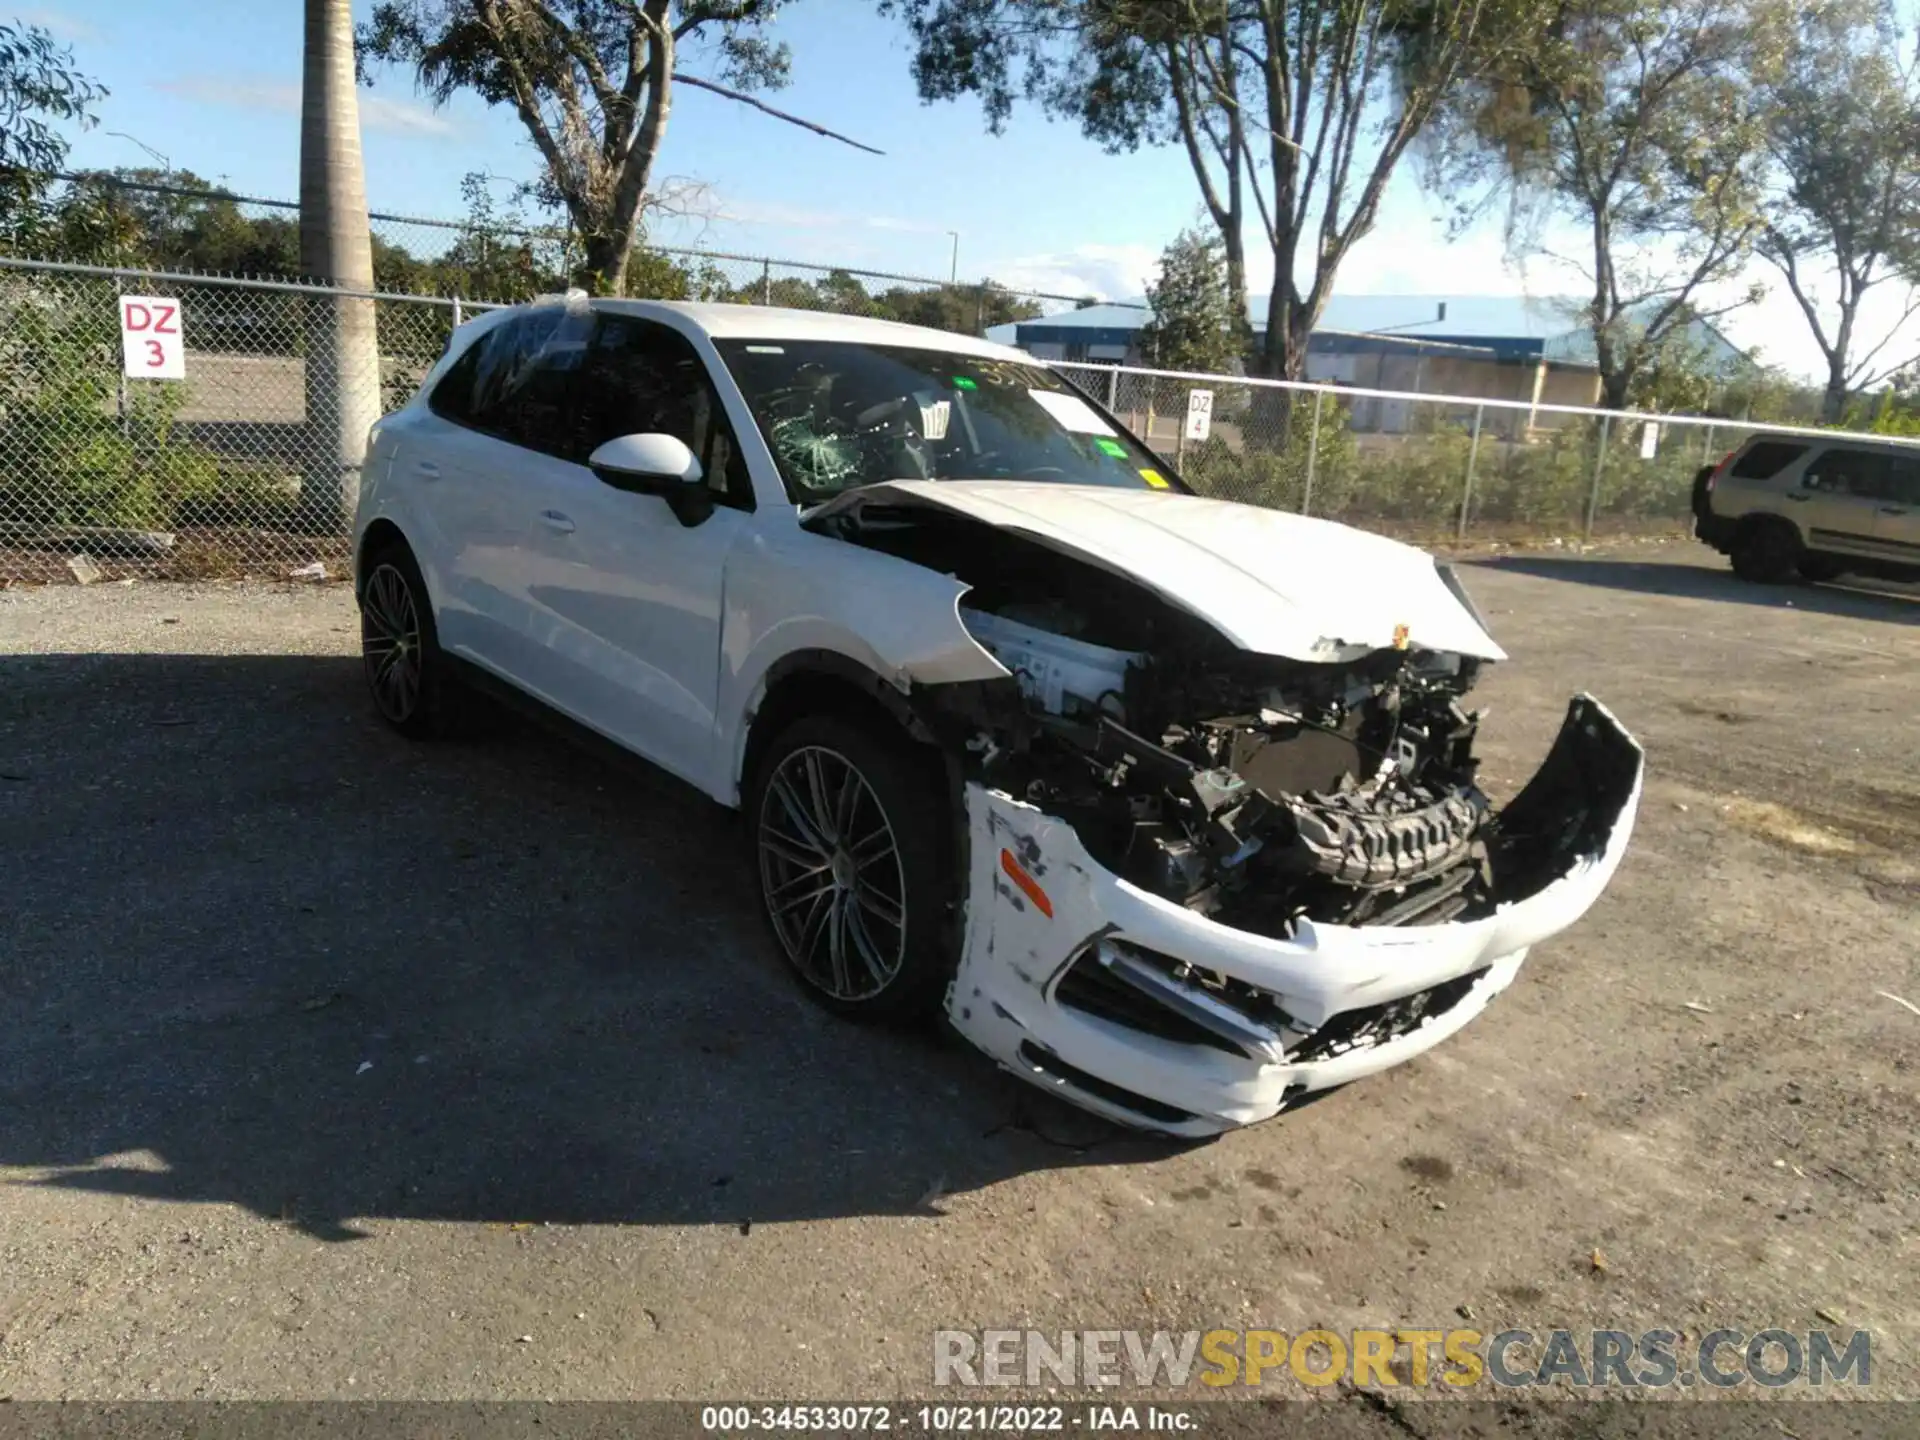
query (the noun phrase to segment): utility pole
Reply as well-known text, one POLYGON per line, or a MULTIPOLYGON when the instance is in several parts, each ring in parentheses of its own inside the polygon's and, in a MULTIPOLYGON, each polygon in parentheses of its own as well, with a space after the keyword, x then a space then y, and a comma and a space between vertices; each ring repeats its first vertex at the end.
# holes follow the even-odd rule
POLYGON ((950 273, 950 284, 957 284, 957 262, 960 234, 956 231, 945 232, 952 238, 950 273))
MULTIPOLYGON (((351 0, 305 0, 305 22, 300 175, 300 246, 302 275, 313 281, 364 296, 375 289, 357 103, 351 0)), ((316 295, 307 298, 305 377, 307 442, 300 503, 304 525, 322 533, 344 532, 355 507, 369 429, 382 411, 375 301, 316 295)))

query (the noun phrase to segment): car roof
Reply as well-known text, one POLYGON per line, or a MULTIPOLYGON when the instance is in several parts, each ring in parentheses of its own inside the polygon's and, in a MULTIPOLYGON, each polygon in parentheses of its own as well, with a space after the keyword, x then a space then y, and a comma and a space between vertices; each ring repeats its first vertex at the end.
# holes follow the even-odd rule
POLYGON ((966 335, 870 317, 776 307, 735 304, 601 298, 592 302, 597 310, 655 318, 671 315, 686 319, 713 339, 828 341, 929 349, 1035 364, 1034 357, 1021 351, 966 335))
POLYGON ((1777 443, 1798 446, 1806 449, 1842 447, 1868 449, 1913 458, 1920 455, 1920 448, 1911 440, 1903 442, 1860 432, 1837 431, 1822 435, 1760 431, 1749 437, 1738 449, 1743 452, 1761 443, 1777 443))

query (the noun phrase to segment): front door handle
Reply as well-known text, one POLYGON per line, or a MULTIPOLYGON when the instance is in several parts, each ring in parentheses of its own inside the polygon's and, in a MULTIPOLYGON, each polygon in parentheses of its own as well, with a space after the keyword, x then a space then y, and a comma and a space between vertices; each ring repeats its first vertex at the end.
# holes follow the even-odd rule
POLYGON ((1886 506, 1880 507, 1878 514, 1900 516, 1908 513, 1907 509, 1902 507, 1886 506))
POLYGON ((542 523, 556 532, 566 534, 574 533, 576 529, 575 523, 565 514, 556 510, 544 510, 541 514, 542 523))
POLYGON ((1812 496, 1804 494, 1790 493, 1785 496, 1789 501, 1797 503, 1804 503, 1811 500, 1812 496))
POLYGON ((441 472, 439 466, 433 462, 422 459, 415 462, 413 467, 416 473, 426 479, 439 479, 441 472))

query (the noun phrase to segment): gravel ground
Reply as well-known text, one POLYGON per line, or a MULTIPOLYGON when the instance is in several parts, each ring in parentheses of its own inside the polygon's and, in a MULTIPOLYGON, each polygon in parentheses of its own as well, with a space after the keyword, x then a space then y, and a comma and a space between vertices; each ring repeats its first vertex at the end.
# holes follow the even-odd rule
MULTIPOLYGON (((0 610, 0 1397, 882 1397, 926 1392, 935 1327, 1426 1327, 1813 1328, 1872 1330, 1874 1395, 1920 1397, 1920 1017, 1885 994, 1919 1002, 1920 780, 1912 766, 1920 605, 1910 593, 1742 587, 1694 546, 1477 561, 1468 582, 1513 657, 1482 684, 1489 788, 1509 795, 1539 761, 1573 690, 1598 693, 1647 744, 1650 778, 1636 841, 1612 890, 1580 926, 1538 951, 1510 995, 1431 1056, 1256 1129, 1188 1149, 1122 1136, 1017 1087, 956 1043, 847 1028, 800 999, 751 914, 730 817, 666 779, 628 776, 517 727, 462 745, 412 746, 382 730, 362 697, 347 589, 227 584, 14 588, 0 610)), ((1412 1430, 1403 1416, 1348 1397, 1388 1435, 1412 1430)))

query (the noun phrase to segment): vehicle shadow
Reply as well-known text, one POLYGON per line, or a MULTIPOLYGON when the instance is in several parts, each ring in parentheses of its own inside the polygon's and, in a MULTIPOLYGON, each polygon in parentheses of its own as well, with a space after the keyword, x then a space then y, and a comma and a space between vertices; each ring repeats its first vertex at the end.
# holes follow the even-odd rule
POLYGON ((1679 561, 1571 556, 1509 555, 1462 560, 1467 566, 1637 593, 1731 602, 1779 609, 1790 608, 1849 617, 1920 623, 1920 586, 1850 576, 1829 584, 1760 585, 1741 580, 1729 571, 1679 561))
POLYGON ((287 656, 59 655, 0 659, 0 976, 0 1165, 26 1168, 14 1181, 182 1201, 228 1201, 328 1239, 354 1239, 356 1218, 388 1217, 509 1223, 756 1223, 842 1215, 932 1213, 938 1197, 1044 1167, 1160 1158, 1173 1147, 1114 1130, 1004 1076, 953 1037, 868 1030, 831 1017, 799 995, 760 930, 733 817, 665 776, 628 774, 512 720, 471 743, 409 745, 371 717, 355 659, 287 656))

